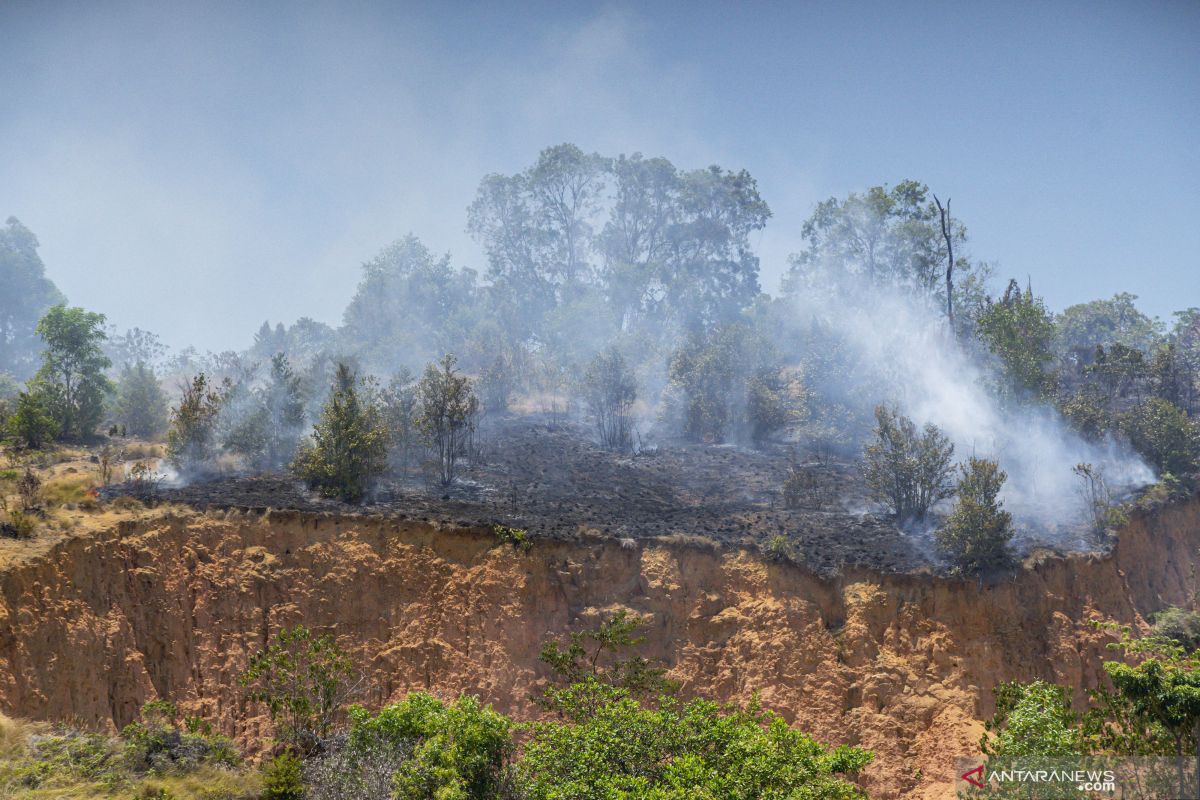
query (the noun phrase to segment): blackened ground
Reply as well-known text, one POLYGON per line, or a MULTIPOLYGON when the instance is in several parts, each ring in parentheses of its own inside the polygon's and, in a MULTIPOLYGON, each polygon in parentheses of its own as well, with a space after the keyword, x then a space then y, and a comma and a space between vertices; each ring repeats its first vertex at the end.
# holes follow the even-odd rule
POLYGON ((533 537, 571 539, 590 534, 633 539, 669 536, 696 537, 695 542, 765 547, 781 536, 792 556, 818 572, 829 575, 850 564, 901 572, 942 569, 933 556, 929 536, 901 531, 887 516, 872 512, 854 462, 820 457, 781 444, 759 450, 730 446, 674 442, 634 455, 614 454, 591 442, 587 428, 571 423, 549 423, 534 417, 512 417, 496 421, 479 437, 474 458, 463 465, 461 478, 448 488, 422 477, 422 467, 414 463, 403 476, 384 481, 365 505, 352 507, 316 496, 295 480, 279 476, 224 478, 156 491, 157 498, 208 508, 282 508, 393 514, 401 517, 488 526, 498 523, 526 529, 533 537), (784 508, 781 492, 785 477, 793 465, 804 475, 801 508, 784 508))

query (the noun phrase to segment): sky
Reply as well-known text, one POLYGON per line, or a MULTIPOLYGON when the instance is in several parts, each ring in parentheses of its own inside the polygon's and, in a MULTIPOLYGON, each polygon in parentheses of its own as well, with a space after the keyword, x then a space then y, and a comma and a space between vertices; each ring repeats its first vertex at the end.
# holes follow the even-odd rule
POLYGON ((570 141, 589 151, 665 156, 684 169, 714 165, 751 171, 775 216, 755 239, 768 292, 775 289, 815 202, 910 177, 929 184, 967 225, 972 257, 993 263, 999 276, 1028 279, 1053 309, 1127 290, 1140 296, 1143 310, 1164 317, 1200 301, 1200 2, 954 2, 330 3, 0 2, 0 219, 14 215, 37 234, 49 275, 75 304, 104 312, 116 326, 152 329, 174 348, 243 349, 263 320, 291 322, 304 315, 336 325, 358 282, 361 265, 389 242, 411 232, 464 267, 485 268, 482 251, 466 232, 466 210, 483 175, 525 169, 543 147, 570 141))

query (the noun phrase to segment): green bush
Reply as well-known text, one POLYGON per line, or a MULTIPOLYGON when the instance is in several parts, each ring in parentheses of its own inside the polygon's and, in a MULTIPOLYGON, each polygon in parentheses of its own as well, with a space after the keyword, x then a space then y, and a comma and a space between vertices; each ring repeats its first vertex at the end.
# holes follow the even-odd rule
POLYGON ((302 761, 289 749, 275 756, 263 765, 263 786, 261 800, 301 800, 304 796, 302 761))

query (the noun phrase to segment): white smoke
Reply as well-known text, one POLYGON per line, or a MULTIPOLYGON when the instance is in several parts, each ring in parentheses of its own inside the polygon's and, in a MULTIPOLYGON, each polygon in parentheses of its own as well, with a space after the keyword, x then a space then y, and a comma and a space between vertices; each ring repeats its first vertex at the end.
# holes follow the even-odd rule
MULTIPOLYGON (((1015 412, 1002 409, 987 387, 988 371, 950 335, 944 316, 930 302, 903 291, 857 286, 854 291, 809 296, 797 302, 801 321, 826 326, 855 368, 838 379, 834 398, 864 413, 878 404, 895 404, 919 426, 934 423, 953 441, 958 462, 973 456, 994 459, 1009 474, 1001 498, 1020 526, 1037 529, 1037 536, 1062 544, 1060 526, 1076 527, 1084 511, 1073 466, 1086 461, 1101 469, 1115 497, 1154 481, 1153 471, 1128 448, 1110 439, 1102 444, 1091 443, 1072 430, 1053 407, 1023 407, 1015 412)), ((819 395, 828 390, 825 385, 814 386, 819 395)))

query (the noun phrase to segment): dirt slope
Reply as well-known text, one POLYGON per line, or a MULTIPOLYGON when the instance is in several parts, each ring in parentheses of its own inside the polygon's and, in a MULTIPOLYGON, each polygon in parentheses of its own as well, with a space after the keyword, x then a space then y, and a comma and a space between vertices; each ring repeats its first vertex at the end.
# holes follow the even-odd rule
POLYGON ((753 693, 826 741, 857 743, 878 753, 866 782, 875 797, 949 797, 954 756, 974 753, 995 681, 1044 677, 1087 689, 1098 682, 1105 638, 1084 622, 1093 617, 1136 623, 1164 605, 1186 602, 1195 590, 1194 564, 1200 540, 1200 502, 1190 502, 1132 522, 1111 557, 1050 558, 997 585, 858 571, 831 580, 742 551, 715 551, 676 541, 643 541, 628 549, 613 541, 539 542, 527 556, 496 544, 489 531, 437 528, 433 523, 318 514, 159 513, 68 539, 9 563, 0 574, 0 711, 40 719, 71 717, 120 727, 148 698, 167 696, 248 740, 265 733, 264 721, 242 701, 236 680, 248 657, 277 626, 299 621, 332 629, 366 666, 375 687, 369 701, 398 698, 413 688, 449 695, 466 690, 519 717, 534 713, 528 697, 542 676, 536 659, 540 643, 610 609, 629 608, 654 620, 649 637, 687 691, 745 700, 753 693))

